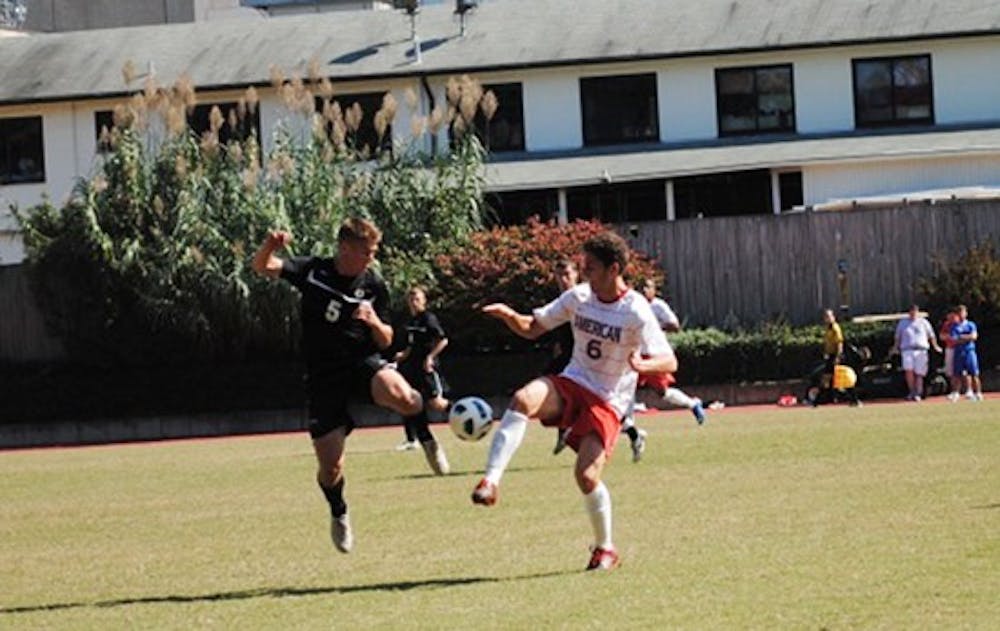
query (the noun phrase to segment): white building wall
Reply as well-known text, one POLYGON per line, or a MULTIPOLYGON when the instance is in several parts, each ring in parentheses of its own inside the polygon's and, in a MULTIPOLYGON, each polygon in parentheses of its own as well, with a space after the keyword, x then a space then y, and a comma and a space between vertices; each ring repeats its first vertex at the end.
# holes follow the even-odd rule
POLYGON ((946 157, 921 159, 871 161, 809 166, 802 169, 804 204, 809 205, 817 204, 836 199, 849 199, 861 197, 900 194, 946 188, 977 186, 1000 187, 1000 156, 988 156, 946 157))
POLYGON ((790 57, 793 67, 793 82, 797 132, 801 134, 826 133, 849 130, 854 127, 854 114, 851 58, 842 51, 831 51, 801 53, 790 57))
POLYGON ((657 74, 657 80, 660 132, 661 140, 667 143, 709 139, 717 137, 717 118, 715 100, 714 66, 710 60, 694 59, 671 62, 666 69, 660 70, 657 74))
POLYGON ((530 73, 523 80, 522 91, 525 133, 525 146, 528 151, 539 151, 577 149, 583 145, 579 81, 579 76, 562 71, 558 72, 530 73))
POLYGON ((935 43, 932 47, 932 77, 934 88, 936 122, 942 124, 984 122, 994 122, 1000 120, 1000 38, 994 37, 963 41, 935 43))

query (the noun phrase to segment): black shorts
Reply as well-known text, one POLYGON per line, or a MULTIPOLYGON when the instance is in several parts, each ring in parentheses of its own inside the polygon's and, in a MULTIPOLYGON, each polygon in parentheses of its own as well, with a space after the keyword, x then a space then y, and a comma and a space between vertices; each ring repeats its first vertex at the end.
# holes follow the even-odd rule
POLYGON ((437 370, 433 370, 429 372, 424 371, 422 365, 403 364, 399 366, 398 370, 411 386, 419 392, 425 400, 442 397, 448 392, 449 388, 447 383, 437 370))
POLYGON ((371 382, 376 373, 388 363, 377 353, 357 361, 323 365, 310 371, 307 380, 309 432, 313 439, 319 438, 340 427, 346 428, 345 434, 349 434, 355 426, 355 422, 348 409, 349 403, 372 403, 371 382))

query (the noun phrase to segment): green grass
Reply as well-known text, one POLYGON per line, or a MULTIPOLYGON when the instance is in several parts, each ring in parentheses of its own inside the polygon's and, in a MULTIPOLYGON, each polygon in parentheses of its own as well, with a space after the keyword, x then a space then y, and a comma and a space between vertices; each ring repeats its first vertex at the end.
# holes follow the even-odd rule
POLYGON ((623 567, 609 574, 584 573, 590 529, 572 478, 571 454, 550 455, 554 434, 533 424, 504 481, 500 505, 486 510, 468 503, 490 440, 464 445, 438 427, 456 473, 446 478, 430 477, 421 453, 392 451, 403 434, 399 428, 359 431, 349 441, 347 490, 358 542, 352 555, 338 555, 329 543, 326 507, 315 487, 313 455, 305 434, 0 453, 0 629, 440 629, 646 628, 724 629, 996 629, 1000 611, 1000 398, 979 404, 934 402, 812 409, 726 409, 699 429, 684 411, 639 418, 651 434, 646 459, 633 466, 624 438, 605 476, 614 500, 615 538, 623 557, 623 567))

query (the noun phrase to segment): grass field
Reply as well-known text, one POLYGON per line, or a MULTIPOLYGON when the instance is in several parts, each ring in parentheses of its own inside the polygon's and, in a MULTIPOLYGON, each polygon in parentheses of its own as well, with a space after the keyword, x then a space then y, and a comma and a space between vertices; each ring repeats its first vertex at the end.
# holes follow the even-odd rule
POLYGON ((455 473, 443 479, 429 476, 421 453, 392 450, 403 434, 399 428, 358 431, 349 442, 347 490, 357 537, 354 553, 337 554, 329 543, 327 509, 313 483, 313 457, 306 435, 285 435, 0 453, 0 629, 608 629, 997 629, 1000 615, 1000 398, 980 403, 873 404, 860 409, 731 408, 715 414, 700 428, 682 411, 639 417, 651 438, 644 462, 632 465, 625 438, 604 477, 614 497, 615 536, 624 564, 612 573, 584 573, 591 530, 572 479, 571 454, 550 455, 554 435, 533 424, 505 479, 499 505, 485 510, 467 501, 490 443, 461 444, 439 425, 455 473))

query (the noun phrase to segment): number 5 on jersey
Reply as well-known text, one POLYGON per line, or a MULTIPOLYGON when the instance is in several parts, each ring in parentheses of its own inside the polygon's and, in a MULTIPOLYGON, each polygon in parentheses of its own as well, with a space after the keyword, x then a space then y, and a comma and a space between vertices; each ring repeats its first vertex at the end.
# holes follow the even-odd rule
POLYGON ((340 319, 342 304, 335 299, 331 299, 328 304, 325 314, 326 321, 330 323, 335 323, 340 319))

